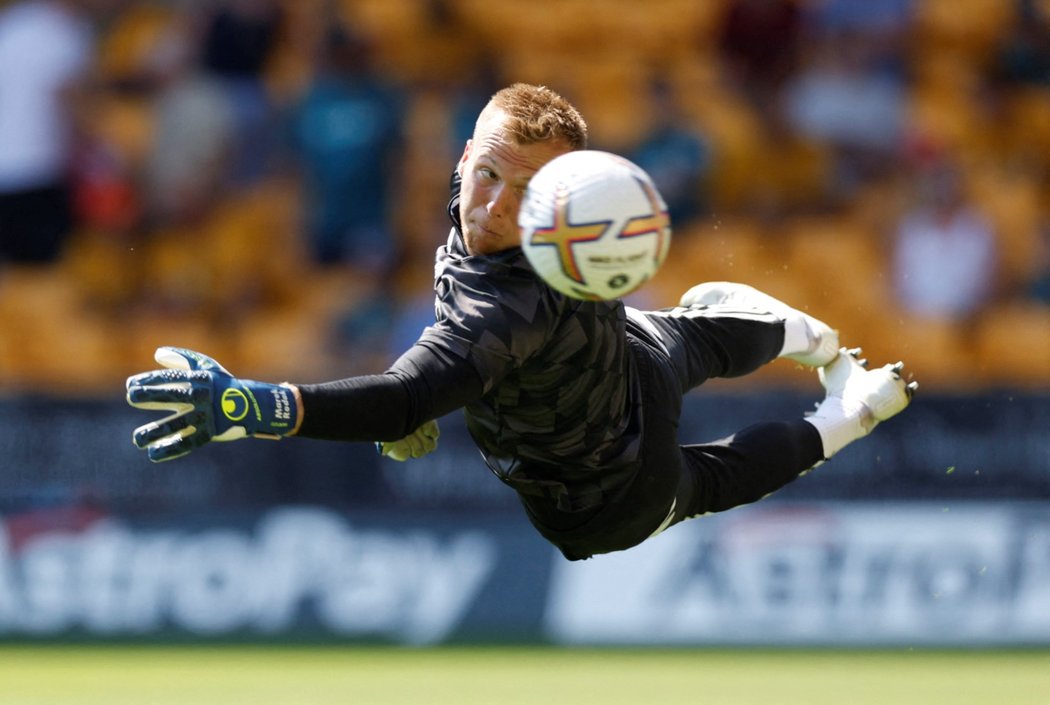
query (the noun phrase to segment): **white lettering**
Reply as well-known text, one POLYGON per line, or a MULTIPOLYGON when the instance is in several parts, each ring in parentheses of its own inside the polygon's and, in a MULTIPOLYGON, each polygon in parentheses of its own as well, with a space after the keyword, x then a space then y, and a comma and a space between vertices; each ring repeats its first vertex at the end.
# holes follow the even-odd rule
POLYGON ((636 549, 579 563, 555 562, 546 626, 554 638, 571 643, 619 642, 624 643, 921 643, 1008 642, 1011 623, 1014 636, 1050 641, 1050 618, 1032 616, 1050 614, 1050 529, 1044 538, 1019 542, 1013 510, 1003 505, 985 505, 947 513, 932 505, 901 505, 891 508, 821 506, 792 511, 772 506, 704 518, 671 529, 636 549), (1024 631, 1016 626, 1027 619, 1024 631))
POLYGON ((497 563, 493 540, 479 534, 458 532, 444 539, 425 529, 414 533, 355 529, 333 512, 316 509, 285 509, 264 514, 254 534, 230 529, 148 532, 131 530, 116 521, 101 521, 79 534, 48 532, 28 539, 15 553, 0 522, 0 633, 57 634, 77 627, 99 634, 140 634, 169 626, 202 635, 218 635, 239 631, 274 633, 295 627, 303 614, 310 611, 323 628, 346 635, 374 634, 414 644, 434 643, 446 638, 455 630, 497 563))
POLYGON ((285 388, 279 387, 271 388, 271 392, 274 398, 274 416, 276 420, 283 421, 289 421, 291 417, 291 405, 288 392, 285 388))

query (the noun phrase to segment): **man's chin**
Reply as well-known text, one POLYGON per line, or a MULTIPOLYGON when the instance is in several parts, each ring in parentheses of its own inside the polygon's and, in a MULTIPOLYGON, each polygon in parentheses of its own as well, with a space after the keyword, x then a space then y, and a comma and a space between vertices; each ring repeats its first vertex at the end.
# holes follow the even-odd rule
POLYGON ((509 247, 506 243, 504 238, 494 233, 482 230, 474 230, 465 236, 465 243, 469 254, 474 255, 489 255, 500 251, 509 247))

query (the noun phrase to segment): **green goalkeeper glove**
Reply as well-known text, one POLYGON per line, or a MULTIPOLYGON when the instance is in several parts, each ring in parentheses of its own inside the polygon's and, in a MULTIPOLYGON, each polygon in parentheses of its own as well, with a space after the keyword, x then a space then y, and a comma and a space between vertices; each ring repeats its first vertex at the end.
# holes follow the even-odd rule
POLYGON ((440 434, 438 424, 434 419, 422 425, 412 433, 398 441, 388 442, 376 442, 376 449, 382 455, 402 462, 410 459, 423 457, 436 449, 438 440, 440 434))
POLYGON ((162 347, 155 352, 155 360, 166 368, 128 377, 126 386, 127 402, 135 408, 173 412, 169 416, 136 428, 133 434, 134 445, 147 450, 150 461, 159 462, 181 457, 210 441, 228 441, 248 437, 277 439, 292 432, 297 427, 298 407, 291 387, 235 378, 217 362, 208 356, 184 348, 162 347))

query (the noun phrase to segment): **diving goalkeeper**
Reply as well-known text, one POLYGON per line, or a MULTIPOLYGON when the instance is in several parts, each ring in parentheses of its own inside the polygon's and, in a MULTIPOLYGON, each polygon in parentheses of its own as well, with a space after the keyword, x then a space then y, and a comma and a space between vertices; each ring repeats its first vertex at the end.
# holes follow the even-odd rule
POLYGON ((452 225, 447 244, 437 250, 435 277, 435 321, 385 373, 316 384, 274 384, 236 378, 207 355, 175 347, 159 348, 156 359, 164 368, 128 378, 126 394, 131 406, 171 413, 136 429, 132 439, 155 462, 181 457, 208 442, 283 436, 380 443, 384 453, 400 460, 434 451, 439 433, 434 419, 460 408, 487 466, 517 493, 532 525, 571 561, 631 547, 685 519, 757 501, 828 458, 907 406, 916 384, 902 381, 900 364, 868 370, 856 351, 840 349, 837 332, 826 324, 748 286, 724 282, 700 284, 685 293, 677 307, 643 313, 617 301, 577 301, 555 292, 534 274, 521 249, 516 215, 529 178, 553 157, 587 146, 587 125, 573 106, 548 88, 517 83, 496 93, 480 114, 454 173, 449 211, 452 225), (743 376, 780 356, 817 369, 827 396, 808 417, 755 424, 723 439, 694 445, 678 444, 682 395, 710 378, 743 376))

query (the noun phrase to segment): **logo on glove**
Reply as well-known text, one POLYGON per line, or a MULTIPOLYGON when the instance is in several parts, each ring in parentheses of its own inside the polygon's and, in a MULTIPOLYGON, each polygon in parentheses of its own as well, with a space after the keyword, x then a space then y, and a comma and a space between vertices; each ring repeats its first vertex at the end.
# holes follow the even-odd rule
POLYGON ((231 421, 237 422, 243 419, 247 416, 249 409, 249 403, 245 394, 239 389, 231 387, 225 390, 221 397, 221 406, 223 414, 231 421))

